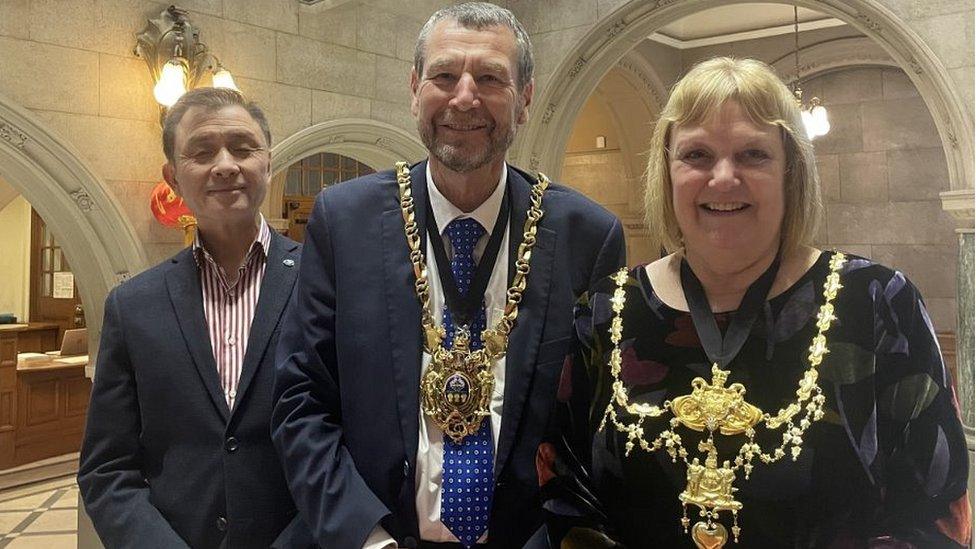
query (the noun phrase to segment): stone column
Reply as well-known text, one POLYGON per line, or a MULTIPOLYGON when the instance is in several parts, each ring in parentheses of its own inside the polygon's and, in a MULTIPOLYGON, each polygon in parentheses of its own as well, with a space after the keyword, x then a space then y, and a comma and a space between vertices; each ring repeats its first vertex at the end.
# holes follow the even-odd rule
POLYGON ((971 434, 974 426, 974 362, 974 297, 974 227, 974 193, 972 189, 941 192, 943 209, 952 215, 957 221, 958 253, 957 276, 957 327, 956 334, 957 348, 956 352, 958 377, 956 381, 963 422, 971 434))
POLYGON ((970 455, 969 490, 972 495, 976 484, 976 440, 974 433, 974 384, 974 317, 976 310, 974 303, 974 269, 976 265, 974 258, 974 194, 973 189, 941 192, 943 208, 957 220, 958 253, 957 276, 957 331, 956 335, 957 347, 957 376, 956 383, 962 419, 970 455))

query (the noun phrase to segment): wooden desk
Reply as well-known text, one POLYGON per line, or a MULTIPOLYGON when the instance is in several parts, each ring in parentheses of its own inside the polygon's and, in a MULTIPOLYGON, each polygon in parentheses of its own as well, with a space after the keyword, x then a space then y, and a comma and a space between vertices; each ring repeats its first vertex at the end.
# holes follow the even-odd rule
POLYGON ((58 342, 59 328, 58 324, 46 322, 32 322, 21 324, 12 324, 0 325, 0 333, 16 333, 18 341, 18 352, 42 352, 59 348, 58 342))
MULTIPOLYGON (((17 364, 19 337, 25 330, 7 329, 0 331, 0 470, 63 454, 77 452, 80 448, 92 382, 84 374, 87 362, 79 364, 61 364, 52 360, 17 364)), ((32 334, 50 332, 48 326, 37 330, 27 330, 29 346, 35 344, 32 334)), ((57 329, 56 324, 53 330, 56 338, 57 329)))

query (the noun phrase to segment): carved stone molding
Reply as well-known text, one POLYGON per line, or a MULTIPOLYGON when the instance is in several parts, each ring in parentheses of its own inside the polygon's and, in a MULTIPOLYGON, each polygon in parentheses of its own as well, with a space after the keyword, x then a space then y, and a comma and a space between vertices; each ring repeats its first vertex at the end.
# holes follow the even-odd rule
POLYGON ((78 190, 70 193, 71 198, 74 200, 79 209, 85 212, 89 212, 94 208, 95 204, 91 196, 85 190, 78 190))
POLYGON ((625 29, 627 25, 627 22, 623 20, 619 20, 614 22, 607 31, 607 38, 612 39, 625 29))
POLYGON ((547 124, 552 118, 556 111, 557 107, 555 103, 550 103, 546 107, 543 113, 542 118, 542 123, 547 124))
POLYGON ((974 214, 974 193, 973 189, 947 191, 940 193, 943 210, 950 214, 956 222, 958 227, 963 228, 972 228, 976 217, 974 214))
MULTIPOLYGON (((682 18, 718 5, 746 4, 749 0, 629 0, 616 8, 602 20, 597 22, 565 52, 549 79, 536 98, 536 104, 558 104, 556 112, 535 111, 521 132, 520 140, 527 146, 510 152, 512 163, 525 162, 534 154, 541 168, 557 179, 575 118, 599 84, 607 69, 617 64, 638 43, 657 30, 682 18)), ((884 0, 796 0, 798 6, 813 9, 857 27, 863 32, 862 42, 871 46, 863 49, 848 47, 846 53, 835 50, 832 63, 820 63, 817 56, 805 57, 817 61, 806 65, 802 70, 809 75, 858 64, 901 67, 909 77, 936 121, 942 145, 947 151, 949 189, 973 188, 974 139, 971 130, 972 116, 943 63, 933 52, 930 40, 948 40, 952 37, 921 37, 909 22, 897 16, 884 0)), ((777 69, 780 74, 793 75, 794 68, 792 60, 777 69)), ((818 50, 818 44, 807 48, 812 52, 818 50)))
POLYGON ((8 122, 0 120, 0 138, 8 142, 15 147, 16 147, 22 150, 29 139, 27 134, 12 124, 8 122))
POLYGON ((568 73, 569 78, 573 78, 580 73, 580 71, 587 65, 587 60, 582 57, 578 57, 574 64, 570 69, 568 73))
POLYGON ((274 175, 282 171, 295 162, 311 154, 322 152, 333 152, 353 157, 360 161, 377 169, 385 169, 392 166, 395 160, 416 160, 426 156, 426 150, 417 138, 400 128, 384 123, 367 119, 339 119, 318 124, 308 127, 285 139, 273 148, 272 153, 274 175))
POLYGON ((866 26, 868 30, 879 33, 883 32, 883 26, 878 22, 868 15, 858 12, 855 17, 862 22, 866 26))

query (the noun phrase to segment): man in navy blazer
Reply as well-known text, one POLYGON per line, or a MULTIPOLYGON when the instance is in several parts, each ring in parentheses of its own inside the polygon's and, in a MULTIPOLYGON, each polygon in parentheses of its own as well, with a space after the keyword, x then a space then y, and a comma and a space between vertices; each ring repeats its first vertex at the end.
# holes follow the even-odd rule
MULTIPOLYGON (((534 458, 545 428, 569 341, 574 300, 595 281, 619 268, 625 259, 620 222, 603 208, 562 185, 551 185, 544 193, 525 288, 505 354, 490 365, 495 380, 488 417, 459 445, 444 438, 442 426, 422 411, 420 399, 421 374, 431 366, 423 345, 421 308, 395 172, 385 171, 327 188, 317 198, 307 229, 303 263, 278 348, 273 433, 297 507, 321 545, 335 548, 456 547, 520 547, 540 528, 541 514, 534 458), (487 447, 492 464, 485 470, 463 471, 489 478, 462 481, 477 484, 489 507, 453 508, 454 463, 475 463, 487 447), (459 457, 470 439, 484 436, 473 457, 459 457)), ((428 224, 452 257, 450 269, 460 268, 464 237, 475 243, 471 259, 480 265, 498 229, 502 239, 484 296, 484 317, 489 328, 501 317, 531 202, 530 191, 538 177, 505 164, 504 158, 518 125, 524 123, 533 92, 531 45, 523 28, 509 11, 483 2, 450 6, 435 13, 421 31, 411 80, 412 110, 430 157, 409 169, 409 184, 428 278, 434 321, 446 325, 444 285, 467 275, 445 276, 432 251, 437 241, 427 237, 428 224), (464 227, 457 242, 451 226, 464 227)))
POLYGON ((109 548, 219 548, 315 547, 306 526, 297 515, 267 429, 272 409, 273 359, 280 320, 298 273, 300 245, 271 231, 257 210, 267 191, 270 176, 269 133, 264 114, 236 91, 207 88, 191 91, 171 108, 164 123, 165 178, 198 218, 198 236, 193 246, 115 288, 106 299, 104 321, 78 479, 85 507, 104 545, 109 548))

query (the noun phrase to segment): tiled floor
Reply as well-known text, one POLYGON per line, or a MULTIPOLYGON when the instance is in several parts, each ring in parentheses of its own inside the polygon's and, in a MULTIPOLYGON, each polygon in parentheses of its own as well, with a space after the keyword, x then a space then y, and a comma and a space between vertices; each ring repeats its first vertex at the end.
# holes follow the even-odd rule
POLYGON ((36 485, 8 490, 0 493, 0 549, 75 549, 77 545, 77 518, 78 490, 73 477, 67 477, 36 485))

